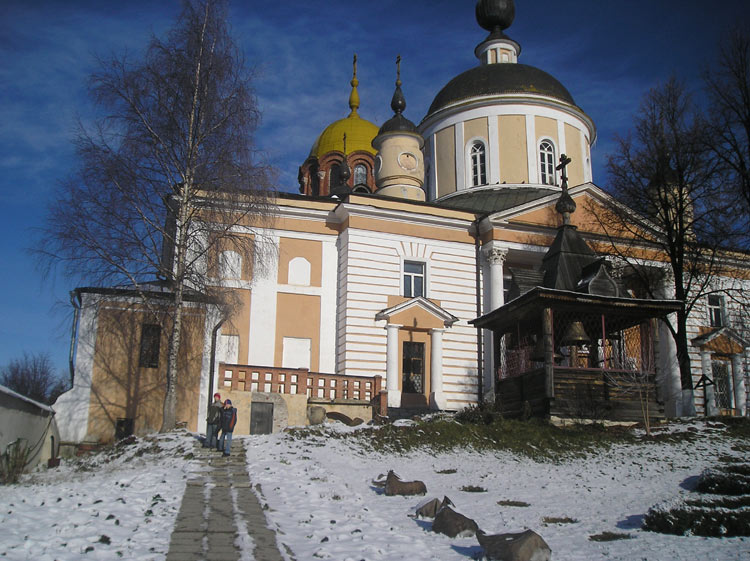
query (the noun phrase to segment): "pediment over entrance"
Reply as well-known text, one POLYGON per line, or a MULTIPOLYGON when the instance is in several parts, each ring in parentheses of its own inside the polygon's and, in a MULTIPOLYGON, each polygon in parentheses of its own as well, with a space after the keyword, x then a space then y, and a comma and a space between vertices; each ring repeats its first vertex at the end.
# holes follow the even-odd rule
POLYGON ((718 327, 710 330, 692 340, 692 345, 715 353, 729 355, 743 353, 745 348, 749 347, 750 343, 741 337, 738 333, 727 327, 718 327))
POLYGON ((452 326, 459 319, 441 307, 429 300, 423 297, 415 297, 380 311, 375 316, 375 320, 384 320, 390 323, 397 324, 409 327, 429 329, 448 327, 452 326))

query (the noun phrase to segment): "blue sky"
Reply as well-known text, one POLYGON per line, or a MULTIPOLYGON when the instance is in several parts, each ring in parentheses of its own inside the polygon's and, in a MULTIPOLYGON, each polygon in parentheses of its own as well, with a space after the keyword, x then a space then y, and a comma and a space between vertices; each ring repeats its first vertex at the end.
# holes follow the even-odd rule
MULTIPOLYGON (((0 276, 0 366, 25 352, 49 352, 56 367, 66 370, 71 316, 68 293, 74 286, 65 278, 42 278, 27 250, 33 240, 33 227, 43 221, 47 202, 74 162, 71 140, 77 118, 88 119, 92 110, 86 95, 86 78, 96 67, 96 58, 126 51, 138 56, 152 33, 160 35, 171 25, 181 6, 177 0, 115 2, 76 0, 1 0, 0 5, 0 234, 4 270, 0 276)), ((263 119, 255 138, 259 149, 278 170, 280 190, 297 192, 296 173, 318 134, 329 122, 347 115, 352 53, 357 53, 361 116, 379 125, 392 116, 389 104, 395 83, 395 56, 401 55, 407 118, 419 123, 437 92, 454 76, 478 63, 472 50, 487 34, 474 20, 474 0, 328 0, 317 3, 299 0, 235 1, 229 6, 232 31, 255 75, 256 91, 263 119)), ((598 127, 598 139, 593 151, 594 183, 606 188, 605 156, 613 150, 615 134, 626 134, 643 94, 675 73, 699 96, 701 72, 715 60, 719 40, 734 24, 750 25, 750 2, 738 0, 699 1, 695 0, 630 0, 623 2, 584 0, 562 3, 551 0, 516 0, 516 21, 506 33, 522 45, 521 62, 542 68, 560 80, 598 127)))

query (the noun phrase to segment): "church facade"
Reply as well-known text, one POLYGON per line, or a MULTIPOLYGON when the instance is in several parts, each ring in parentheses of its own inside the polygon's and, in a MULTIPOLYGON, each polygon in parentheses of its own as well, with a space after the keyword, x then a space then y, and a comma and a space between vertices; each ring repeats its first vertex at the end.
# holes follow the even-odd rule
MULTIPOLYGON (((255 235, 274 248, 265 274, 254 275, 246 257, 229 250, 216 255, 215 284, 234 290, 241 305, 230 318, 222 318, 197 296, 190 304, 191 334, 182 355, 178 420, 200 432, 211 392, 219 391, 241 405, 238 433, 250 433, 254 406, 271 414, 271 429, 308 421, 311 403, 332 410, 378 404, 377 413, 423 410, 454 411, 498 398, 502 380, 515 375, 508 367, 509 356, 529 363, 527 372, 547 372, 540 400, 553 400, 555 368, 565 366, 588 376, 616 363, 620 369, 646 368, 642 350, 653 341, 654 402, 661 416, 700 414, 747 414, 748 343, 742 330, 745 320, 735 300, 714 293, 691 318, 691 360, 695 389, 687 394, 681 386, 675 348, 661 322, 673 314, 668 275, 664 276, 664 305, 640 306, 654 313, 625 322, 639 302, 615 260, 606 261, 607 243, 594 214, 612 199, 592 182, 591 149, 597 129, 565 87, 547 72, 519 62, 520 45, 504 33, 514 19, 513 2, 479 1, 476 20, 490 33, 474 50, 480 64, 454 78, 439 92, 418 127, 407 119, 399 75, 391 105, 395 116, 379 127, 360 117, 355 58, 348 117, 331 124, 321 133, 299 171, 300 195, 279 194, 272 226, 238 228, 237 235, 255 235), (541 301, 585 293, 596 321, 574 344, 573 355, 559 347, 567 335, 543 325, 547 316, 525 315, 514 335, 502 317, 523 317, 514 305, 536 289, 541 301), (572 267, 567 284, 550 285, 550 253, 557 240, 587 246, 577 251, 563 249, 555 268, 572 267), (625 334, 635 334, 640 358, 625 357, 625 334)), ((78 289, 79 317, 74 388, 56 403, 63 440, 110 440, 118 427, 138 431, 159 429, 160 373, 166 366, 157 349, 150 362, 141 360, 154 346, 158 321, 131 314, 127 322, 114 316, 126 304, 138 306, 129 294, 118 290, 78 289), (106 325, 127 326, 129 344, 113 351, 106 325), (147 396, 136 400, 131 386, 137 379, 150 389, 147 396), (124 380, 112 381, 113 372, 127 373, 124 380)), ((740 275, 715 280, 727 289, 750 288, 740 275)), ((668 265, 653 255, 645 265, 657 271, 668 265)), ((591 383, 598 388, 606 384, 606 376, 591 383)))

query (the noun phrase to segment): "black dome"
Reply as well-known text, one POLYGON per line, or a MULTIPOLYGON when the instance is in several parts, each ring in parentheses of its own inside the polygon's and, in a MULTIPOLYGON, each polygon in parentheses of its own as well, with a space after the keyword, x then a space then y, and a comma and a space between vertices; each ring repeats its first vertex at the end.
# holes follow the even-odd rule
POLYGON ((549 74, 537 68, 522 64, 501 63, 482 65, 471 69, 455 77, 438 93, 428 111, 428 116, 453 103, 479 96, 483 96, 512 93, 531 93, 548 96, 572 105, 576 105, 574 99, 565 87, 556 79, 549 74))
POLYGON ((379 134, 394 132, 404 132, 418 134, 418 131, 415 125, 401 114, 397 114, 386 122, 379 130, 379 134))

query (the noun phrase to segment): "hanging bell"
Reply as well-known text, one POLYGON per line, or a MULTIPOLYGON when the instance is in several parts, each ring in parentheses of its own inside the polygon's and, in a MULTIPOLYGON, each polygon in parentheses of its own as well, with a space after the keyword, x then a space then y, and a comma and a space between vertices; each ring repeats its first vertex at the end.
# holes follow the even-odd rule
POLYGON ((562 339, 561 344, 565 346, 570 346, 572 345, 579 346, 590 343, 590 339, 586 333, 582 321, 574 321, 568 327, 562 339))

